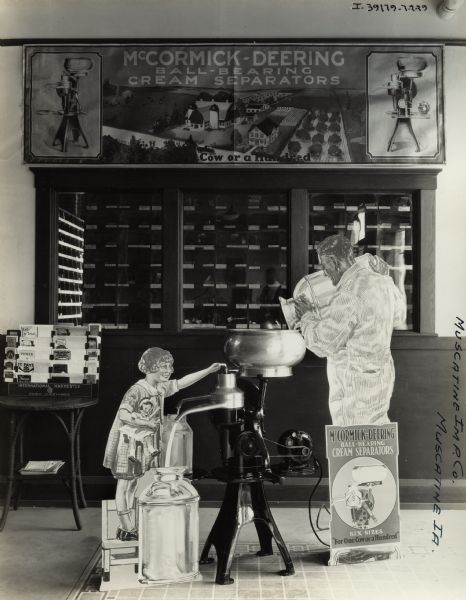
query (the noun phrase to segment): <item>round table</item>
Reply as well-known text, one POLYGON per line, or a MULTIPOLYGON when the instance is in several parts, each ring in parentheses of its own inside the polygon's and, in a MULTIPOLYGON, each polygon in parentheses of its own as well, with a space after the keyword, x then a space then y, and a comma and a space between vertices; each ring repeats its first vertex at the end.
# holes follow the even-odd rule
POLYGON ((0 408, 7 410, 9 414, 9 448, 7 488, 3 511, 0 521, 0 532, 4 528, 7 518, 12 498, 14 497, 14 507, 17 508, 21 478, 17 472, 19 463, 19 468, 24 467, 23 448, 23 437, 24 427, 27 421, 34 413, 43 412, 52 414, 60 423, 67 439, 70 464, 70 488, 74 518, 78 530, 82 528, 79 512, 79 503, 83 509, 87 507, 82 484, 80 457, 80 427, 85 409, 98 403, 98 398, 48 396, 44 397, 18 396, 0 396, 0 408))

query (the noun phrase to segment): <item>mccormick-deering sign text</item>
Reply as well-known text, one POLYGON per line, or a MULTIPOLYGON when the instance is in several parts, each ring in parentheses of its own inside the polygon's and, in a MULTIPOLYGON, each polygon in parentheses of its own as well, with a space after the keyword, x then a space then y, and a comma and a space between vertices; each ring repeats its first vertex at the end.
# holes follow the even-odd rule
POLYGON ((203 79, 217 69, 213 82, 215 86, 285 86, 302 85, 306 86, 321 85, 340 85, 340 75, 313 74, 315 69, 321 67, 343 67, 345 63, 343 50, 253 50, 246 55, 240 50, 236 49, 197 49, 182 50, 166 49, 161 51, 155 50, 138 50, 124 51, 123 60, 124 66, 138 67, 143 66, 154 67, 154 73, 140 76, 134 75, 128 76, 128 84, 136 86, 141 85, 198 86, 203 84, 203 79))

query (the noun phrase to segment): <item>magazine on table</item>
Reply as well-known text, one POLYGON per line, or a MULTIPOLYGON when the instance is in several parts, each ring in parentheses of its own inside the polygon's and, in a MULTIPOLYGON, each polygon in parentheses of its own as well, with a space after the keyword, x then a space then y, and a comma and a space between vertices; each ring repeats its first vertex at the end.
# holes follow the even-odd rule
POLYGON ((23 475, 48 474, 56 474, 63 465, 65 464, 64 461, 58 460, 50 460, 46 461, 30 461, 19 471, 23 475))

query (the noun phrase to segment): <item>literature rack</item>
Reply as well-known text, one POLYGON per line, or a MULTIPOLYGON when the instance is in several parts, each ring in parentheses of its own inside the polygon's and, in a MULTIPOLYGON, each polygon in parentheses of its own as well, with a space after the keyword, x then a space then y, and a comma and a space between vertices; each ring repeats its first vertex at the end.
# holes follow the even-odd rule
POLYGON ((100 370, 101 336, 101 325, 95 323, 84 326, 58 325, 20 325, 18 329, 8 329, 6 339, 3 380, 7 385, 7 396, 73 398, 93 398, 97 396, 100 370))

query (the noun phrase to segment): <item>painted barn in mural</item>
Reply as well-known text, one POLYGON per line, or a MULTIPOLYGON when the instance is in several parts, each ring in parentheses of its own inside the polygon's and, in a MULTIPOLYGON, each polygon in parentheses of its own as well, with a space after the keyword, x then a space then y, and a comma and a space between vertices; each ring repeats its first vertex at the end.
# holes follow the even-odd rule
POLYGON ((227 93, 222 91, 213 96, 203 91, 198 97, 198 99, 191 104, 186 112, 185 120, 185 124, 188 128, 196 130, 209 128, 212 129, 224 129, 233 125, 234 119, 234 111, 233 96, 227 93))

